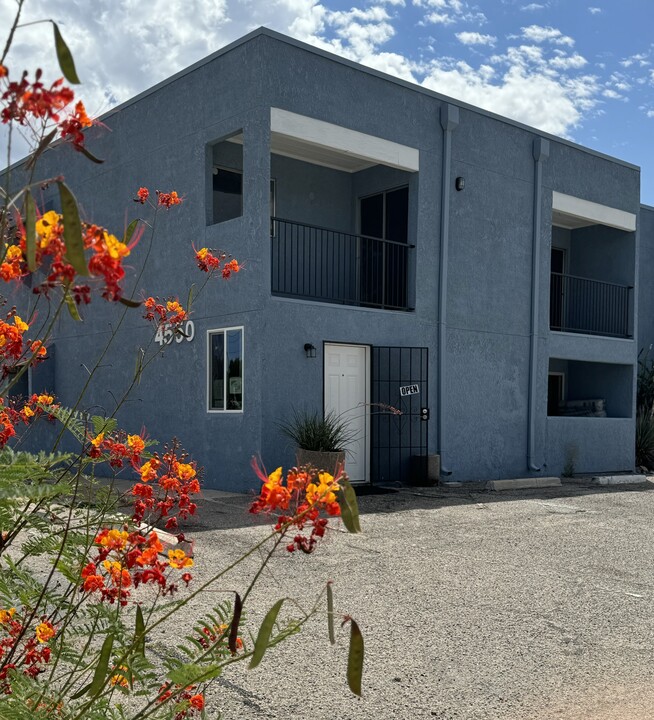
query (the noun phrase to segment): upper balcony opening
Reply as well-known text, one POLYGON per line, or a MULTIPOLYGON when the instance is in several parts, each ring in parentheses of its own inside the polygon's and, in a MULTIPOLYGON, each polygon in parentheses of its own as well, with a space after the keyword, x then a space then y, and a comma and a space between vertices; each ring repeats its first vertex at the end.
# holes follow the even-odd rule
POLYGON ((272 294, 332 303, 410 311, 414 302, 412 252, 415 246, 416 202, 418 151, 409 147, 273 108, 271 112, 271 284, 272 294))
POLYGON ((550 330, 622 338, 633 338, 633 291, 635 276, 635 215, 554 192, 553 199, 550 293, 550 330))

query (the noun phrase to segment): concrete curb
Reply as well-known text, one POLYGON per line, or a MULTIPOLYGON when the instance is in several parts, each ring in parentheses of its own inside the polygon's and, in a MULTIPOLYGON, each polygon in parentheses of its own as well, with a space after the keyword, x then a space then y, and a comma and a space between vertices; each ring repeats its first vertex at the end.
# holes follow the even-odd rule
POLYGON ((637 474, 630 474, 628 475, 616 475, 598 476, 592 477, 591 482, 596 485, 606 486, 613 485, 640 484, 649 482, 647 475, 637 474))
POLYGON ((496 480, 488 482, 487 489, 495 491, 540 488, 553 487, 557 487, 561 486, 561 480, 557 477, 535 477, 533 478, 524 478, 500 480, 496 480))

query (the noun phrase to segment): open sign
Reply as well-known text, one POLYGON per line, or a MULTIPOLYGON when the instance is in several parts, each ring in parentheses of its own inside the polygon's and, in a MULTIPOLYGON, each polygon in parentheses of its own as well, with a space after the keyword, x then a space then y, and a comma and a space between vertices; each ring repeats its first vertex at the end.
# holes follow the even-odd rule
POLYGON ((415 394, 419 394, 419 386, 416 384, 411 384, 413 385, 400 386, 400 393, 401 397, 403 397, 415 394))

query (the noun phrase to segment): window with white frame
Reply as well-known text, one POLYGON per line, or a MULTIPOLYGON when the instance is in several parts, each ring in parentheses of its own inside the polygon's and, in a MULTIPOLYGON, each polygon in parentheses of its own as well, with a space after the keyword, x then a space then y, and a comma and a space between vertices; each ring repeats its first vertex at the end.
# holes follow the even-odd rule
POLYGON ((238 327, 208 331, 208 412, 241 412, 243 408, 243 327, 238 327))

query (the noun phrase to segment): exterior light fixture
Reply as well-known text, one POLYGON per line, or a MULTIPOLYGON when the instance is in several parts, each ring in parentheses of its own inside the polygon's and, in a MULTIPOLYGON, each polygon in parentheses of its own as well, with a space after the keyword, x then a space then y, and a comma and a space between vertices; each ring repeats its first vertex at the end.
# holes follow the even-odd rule
POLYGON ((310 343, 305 343, 304 346, 304 350, 307 358, 316 358, 316 349, 314 345, 310 343))
POLYGON ((456 178, 455 183, 455 187, 457 191, 461 191, 464 190, 465 186, 465 178, 460 176, 456 178))

